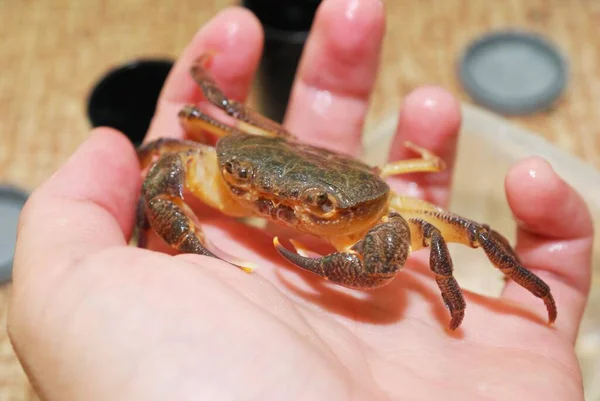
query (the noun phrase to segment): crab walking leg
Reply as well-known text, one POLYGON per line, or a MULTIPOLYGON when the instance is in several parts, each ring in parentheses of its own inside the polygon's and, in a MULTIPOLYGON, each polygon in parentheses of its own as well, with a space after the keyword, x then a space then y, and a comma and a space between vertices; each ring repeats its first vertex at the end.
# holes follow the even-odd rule
POLYGON ((402 196, 392 190, 390 198, 390 208, 398 211, 415 210, 435 212, 446 213, 446 210, 434 204, 421 199, 412 197, 402 196))
MULTIPOLYGON (((192 141, 169 138, 159 138, 159 139, 149 142, 138 147, 137 154, 142 170, 147 168, 152 162, 155 157, 162 156, 167 153, 179 152, 187 150, 191 148, 200 148, 204 146, 192 141)), ((150 228, 146 208, 145 196, 141 195, 137 205, 134 228, 132 236, 132 240, 136 247, 142 248, 146 248, 148 232, 150 228)))
POLYGON ((449 251, 441 232, 433 225, 423 220, 417 219, 410 219, 409 224, 414 232, 418 230, 419 235, 412 240, 413 249, 418 247, 414 246, 415 242, 420 240, 423 242, 419 245, 430 248, 430 268, 435 275, 435 279, 440 291, 445 304, 451 314, 451 321, 449 325, 450 329, 454 330, 458 328, 464 317, 464 312, 466 305, 459 286, 453 275, 453 266, 449 251))
POLYGON ((194 224, 194 220, 189 209, 182 200, 170 195, 165 194, 154 197, 146 203, 146 211, 150 224, 156 231, 162 239, 178 251, 184 253, 193 253, 208 256, 217 257, 213 253, 208 250, 205 245, 205 238, 201 229, 194 224))
POLYGON ((226 114, 240 121, 239 128, 250 133, 258 135, 292 137, 293 135, 286 130, 283 126, 249 108, 243 104, 231 99, 228 99, 216 83, 206 68, 212 58, 214 52, 209 52, 200 56, 192 63, 191 74, 194 79, 201 89, 205 97, 214 105, 225 111, 226 114))
POLYGON ((408 148, 420 154, 420 158, 401 160, 384 165, 381 169, 380 175, 384 178, 389 176, 403 174, 419 172, 441 172, 447 167, 442 159, 424 148, 420 147, 409 141, 406 141, 404 145, 408 148))
POLYGON ((205 142, 205 138, 204 134, 208 132, 218 137, 221 137, 241 132, 239 130, 218 121, 202 112, 196 107, 192 105, 187 105, 179 112, 178 117, 181 125, 187 134, 195 140, 201 142, 205 142))
POLYGON ((423 234, 423 222, 427 222, 437 228, 446 242, 460 243, 473 248, 482 248, 493 265, 505 275, 543 301, 547 309, 549 324, 553 323, 557 316, 557 308, 549 286, 540 278, 522 265, 517 255, 505 237, 485 225, 480 224, 459 216, 452 214, 424 201, 396 196, 391 200, 390 207, 407 219, 411 228, 412 243, 413 251, 425 246, 427 242, 423 234))
POLYGON ((167 153, 183 152, 193 148, 203 149, 208 147, 193 141, 171 138, 160 138, 144 144, 137 148, 137 155, 142 169, 147 168, 152 162, 155 157, 164 155, 167 153))
MULTIPOLYGON (((188 148, 184 151, 165 154, 158 162, 151 167, 143 186, 137 221, 140 229, 153 228, 161 238, 179 252, 200 254, 221 259, 208 248, 206 239, 193 212, 184 201, 184 190, 188 190, 205 203, 228 214, 236 216, 243 215, 242 207, 229 195, 219 172, 215 149, 197 143, 195 148, 188 148)), ((175 141, 163 142, 163 147, 156 150, 158 152, 182 146, 175 141)), ((237 265, 244 270, 250 272, 250 268, 237 265)))
MULTIPOLYGON (((416 198, 401 196, 395 193, 392 193, 390 207, 394 210, 404 213, 415 213, 418 209, 419 213, 429 212, 430 214, 451 215, 444 209, 438 206, 423 200, 416 198)), ((499 243, 503 245, 506 252, 510 253, 514 258, 520 262, 519 257, 511 246, 507 238, 498 232, 494 230, 487 224, 480 224, 481 227, 491 232, 495 236, 499 243)), ((458 242, 470 246, 470 242, 464 241, 464 236, 460 235, 451 242, 458 242)), ((446 241, 450 238, 448 232, 444 233, 446 241)), ((477 225, 478 224, 471 221, 468 222, 477 225)), ((468 220, 463 218, 466 222, 468 220)))
POLYGON ((346 251, 334 253, 318 258, 304 257, 283 247, 275 236, 274 245, 280 254, 291 263, 303 269, 316 274, 336 284, 351 288, 375 288, 383 286, 389 283, 403 266, 410 252, 410 229, 407 223, 399 214, 393 212, 383 218, 381 222, 371 229, 364 238, 359 241, 346 251))
POLYGON ((146 212, 145 198, 141 196, 138 202, 136 211, 135 222, 133 231, 132 236, 132 240, 135 247, 142 248, 146 248, 147 246, 148 231, 150 228, 150 224, 146 212))

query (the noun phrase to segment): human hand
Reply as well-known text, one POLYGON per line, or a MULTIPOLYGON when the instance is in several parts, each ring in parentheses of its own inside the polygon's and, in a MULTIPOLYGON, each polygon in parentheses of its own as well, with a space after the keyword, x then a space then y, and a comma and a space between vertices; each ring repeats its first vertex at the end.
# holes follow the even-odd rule
MULTIPOLYGON (((589 287, 592 234, 591 220, 584 202, 544 161, 534 157, 514 165, 506 179, 507 199, 520 224, 517 249, 525 265, 541 276, 551 287, 560 313, 554 327, 545 325, 546 312, 539 300, 510 281, 498 300, 466 292, 466 318, 456 334, 446 331, 448 317, 427 264, 417 254, 389 286, 368 293, 333 287, 283 261, 273 248, 270 238, 253 228, 205 215, 207 236, 234 255, 254 262, 261 267, 250 276, 217 259, 194 255, 169 256, 159 252, 128 247, 140 185, 139 167, 134 150, 123 136, 109 129, 97 129, 70 160, 34 192, 23 211, 16 250, 13 293, 8 329, 18 355, 40 395, 46 400, 285 399, 314 400, 443 399, 522 399, 567 400, 582 399, 581 378, 573 347, 589 287)), ((308 142, 357 154, 360 149, 360 134, 377 68, 383 29, 383 10, 379 1, 326 0, 318 14, 294 88, 285 126, 308 142)), ((211 70, 228 95, 241 101, 245 98, 260 55, 261 31, 255 18, 237 7, 220 13, 195 37, 174 68, 166 84, 148 139, 168 135, 182 137, 176 115, 182 105, 203 99, 188 74, 189 62, 206 49, 219 49, 211 70)), ((440 88, 425 87, 408 95, 403 105, 391 159, 405 158, 402 142, 408 139, 441 155, 449 166, 447 173, 416 176, 419 195, 446 207, 460 118, 457 101, 440 88)), ((389 182, 400 191, 406 188, 406 176, 389 182)))

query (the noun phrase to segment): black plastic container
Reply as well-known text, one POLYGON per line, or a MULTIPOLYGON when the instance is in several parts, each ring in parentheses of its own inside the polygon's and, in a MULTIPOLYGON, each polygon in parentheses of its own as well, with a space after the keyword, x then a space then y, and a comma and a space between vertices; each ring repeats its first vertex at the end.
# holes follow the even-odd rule
POLYGON ((114 128, 122 132, 137 146, 141 144, 146 134, 155 111, 156 104, 164 83, 173 65, 173 61, 164 59, 138 59, 113 68, 106 73, 93 87, 88 100, 87 109, 88 118, 92 127, 106 126, 114 128))
POLYGON ((264 51, 262 56, 257 74, 257 90, 258 109, 261 113, 278 122, 282 122, 286 111, 291 89, 301 55, 317 9, 322 0, 243 0, 242 5, 254 13, 261 22, 265 33, 264 51))

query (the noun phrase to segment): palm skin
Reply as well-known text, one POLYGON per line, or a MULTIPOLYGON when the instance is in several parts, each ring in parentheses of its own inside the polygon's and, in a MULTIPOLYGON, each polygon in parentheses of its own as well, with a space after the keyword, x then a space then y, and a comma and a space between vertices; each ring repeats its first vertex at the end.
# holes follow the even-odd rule
POLYGON ((255 274, 246 274, 228 264, 201 256, 181 255, 176 257, 117 245, 95 252, 67 267, 58 280, 34 295, 44 300, 35 303, 36 309, 27 311, 28 321, 15 320, 16 345, 23 355, 36 355, 31 364, 53 367, 51 374, 31 367, 30 374, 44 379, 39 390, 50 399, 78 399, 77 394, 94 394, 85 399, 215 399, 308 400, 447 399, 521 399, 568 400, 581 398, 580 378, 571 340, 544 323, 544 306, 532 300, 529 311, 499 300, 467 294, 467 314, 461 329, 452 334, 445 329, 448 319, 435 284, 422 262, 415 257, 393 283, 375 292, 350 291, 326 284, 322 280, 281 263, 268 240, 253 229, 236 225, 235 238, 224 238, 228 231, 206 230, 212 238, 240 256, 251 256, 261 267, 255 274), (247 237, 260 247, 249 250, 247 237))
MULTIPOLYGON (((127 247, 140 183, 139 169, 133 148, 122 135, 99 128, 55 175, 34 192, 23 212, 19 232, 9 330, 16 351, 40 395, 46 400, 200 400, 392 400, 407 399, 582 400, 581 374, 572 348, 588 291, 592 232, 590 218, 582 199, 538 157, 516 164, 506 178, 507 199, 520 224, 517 249, 524 263, 550 284, 560 312, 555 326, 547 326, 544 304, 514 283, 508 283, 498 299, 465 292, 467 306, 464 324, 455 332, 446 331, 449 317, 428 267, 426 251, 412 256, 405 268, 389 286, 373 291, 350 290, 332 285, 283 261, 272 246, 270 235, 198 208, 207 236, 226 251, 261 267, 249 275, 221 261, 198 255, 166 255, 164 246, 154 238, 151 251, 127 247)), ((358 153, 361 127, 379 53, 382 11, 378 1, 358 1, 358 17, 343 11, 347 1, 325 0, 316 20, 294 90, 286 125, 310 142, 358 153), (363 40, 340 50, 337 35, 349 38, 340 27, 363 34, 363 40), (365 56, 351 66, 330 49, 365 56), (325 91, 330 95, 328 112, 322 116, 310 105, 322 104, 325 91), (326 76, 311 84, 316 69, 326 76), (343 93, 334 77, 345 84, 343 93), (339 135, 349 135, 342 144, 339 135)), ((187 75, 188 61, 208 47, 221 47, 223 54, 218 78, 231 96, 244 99, 260 50, 257 24, 246 12, 234 8, 221 13, 194 38, 168 80, 148 140, 167 132, 179 136, 175 113, 183 104, 200 98, 187 75)), ((456 100, 438 88, 421 88, 409 95, 403 105, 391 159, 403 157, 400 142, 411 137, 440 155, 452 166, 460 117, 456 100)), ((445 206, 449 195, 450 173, 429 177, 414 177, 419 195, 445 206)), ((389 182, 397 190, 406 190, 408 181, 396 179, 389 182)))

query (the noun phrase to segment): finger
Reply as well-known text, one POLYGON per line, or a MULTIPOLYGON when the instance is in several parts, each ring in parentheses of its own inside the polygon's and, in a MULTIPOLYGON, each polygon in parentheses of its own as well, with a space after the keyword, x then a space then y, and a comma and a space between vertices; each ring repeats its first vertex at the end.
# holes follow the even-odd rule
POLYGON ((126 137, 110 129, 100 128, 93 131, 91 136, 56 173, 32 193, 21 214, 16 247, 13 280, 17 287, 25 277, 35 277, 36 282, 47 285, 71 263, 93 252, 115 245, 125 245, 134 221, 134 212, 141 181, 139 167, 135 151, 126 137))
POLYGON ((325 0, 318 9, 313 26, 298 68, 298 72, 292 90, 285 124, 290 130, 309 143, 357 155, 361 148, 361 134, 372 88, 376 77, 385 25, 383 3, 379 0, 325 0))
POLYGON ((251 12, 241 7, 230 7, 219 13, 196 34, 170 72, 158 101, 156 112, 145 141, 163 137, 184 137, 178 119, 178 112, 185 103, 199 103, 203 98, 200 90, 190 75, 190 68, 193 60, 203 53, 209 51, 216 51, 211 63, 211 74, 227 96, 238 101, 244 101, 248 94, 252 80, 256 71, 262 50, 263 33, 259 21, 251 12))
MULTIPOLYGON (((538 275, 550 286, 558 308, 556 327, 574 341, 582 317, 590 285, 593 232, 591 216, 583 199, 565 182, 555 173, 549 163, 536 156, 519 163, 511 169, 506 179, 506 190, 509 203, 519 223, 516 249, 524 265, 538 275)), ((539 301, 515 283, 509 281, 502 294, 505 298, 539 308, 539 301)))
POLYGON ((416 173, 394 176, 389 179, 390 184, 401 193, 427 200, 443 207, 448 205, 459 131, 461 123, 461 115, 460 102, 445 90, 437 87, 422 87, 409 94, 404 101, 401 109, 395 137, 391 145, 390 156, 391 161, 418 157, 414 152, 406 148, 404 142, 409 141, 428 150, 443 159, 446 165, 446 169, 438 173, 416 173))

